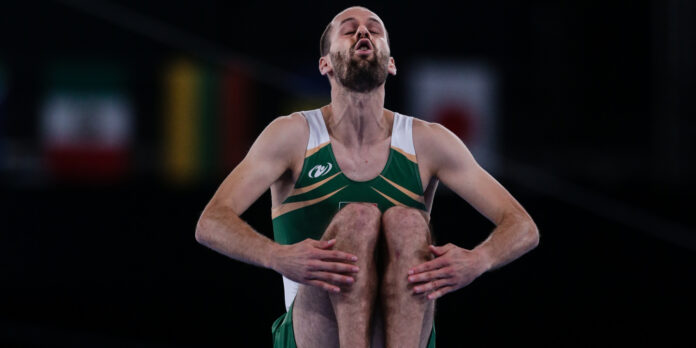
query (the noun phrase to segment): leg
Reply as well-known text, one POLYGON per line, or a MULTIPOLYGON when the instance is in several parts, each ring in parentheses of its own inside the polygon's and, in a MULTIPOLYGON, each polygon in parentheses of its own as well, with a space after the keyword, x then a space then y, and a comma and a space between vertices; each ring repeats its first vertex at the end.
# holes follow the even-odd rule
POLYGON ((375 251, 380 228, 380 211, 374 204, 352 203, 340 210, 333 219, 321 240, 336 239, 335 249, 352 253, 358 257, 357 265, 361 270, 354 276, 355 282, 348 286, 341 286, 341 292, 329 294, 324 290, 309 286, 301 285, 294 303, 293 318, 295 336, 299 348, 330 347, 353 347, 369 347, 372 314, 377 291, 375 251))
POLYGON ((425 347, 431 332, 434 308, 434 302, 429 300, 423 294, 413 295, 413 285, 409 284, 407 272, 411 267, 431 259, 431 254, 428 248, 431 240, 428 224, 423 214, 416 209, 395 206, 386 211, 382 219, 384 238, 384 251, 385 273, 382 280, 381 293, 382 306, 384 314, 387 347, 425 347))

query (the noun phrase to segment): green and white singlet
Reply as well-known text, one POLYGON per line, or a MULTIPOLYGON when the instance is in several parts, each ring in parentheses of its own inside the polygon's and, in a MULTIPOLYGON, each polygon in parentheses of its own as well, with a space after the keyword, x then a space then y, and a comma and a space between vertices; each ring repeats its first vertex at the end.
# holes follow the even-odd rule
MULTIPOLYGON (((293 244, 309 238, 319 240, 333 217, 343 205, 353 202, 365 202, 376 203, 382 212, 391 207, 397 205, 426 210, 423 189, 413 142, 412 129, 413 117, 394 113, 390 152, 385 166, 378 176, 368 181, 358 182, 347 178, 342 172, 333 153, 328 132, 320 109, 302 112, 309 125, 309 138, 302 170, 292 192, 281 205, 272 209, 274 240, 281 244, 293 244)), ((296 295, 299 284, 283 276, 286 310, 290 307, 296 295)))

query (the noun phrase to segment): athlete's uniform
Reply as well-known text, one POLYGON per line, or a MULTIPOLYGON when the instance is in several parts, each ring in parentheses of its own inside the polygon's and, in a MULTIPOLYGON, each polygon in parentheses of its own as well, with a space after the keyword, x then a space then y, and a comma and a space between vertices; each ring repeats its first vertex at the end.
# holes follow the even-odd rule
MULTIPOLYGON (((344 175, 338 165, 331 147, 329 135, 320 109, 301 112, 308 122, 310 133, 302 171, 289 197, 279 206, 272 210, 274 237, 275 241, 281 244, 293 244, 309 238, 319 240, 334 216, 343 205, 353 202, 365 202, 376 203, 382 212, 395 205, 405 206, 425 210, 424 193, 413 143, 412 128, 413 118, 395 113, 393 124, 389 157, 383 170, 376 178, 362 182, 353 181, 344 175)), ((296 347, 292 324, 292 305, 300 284, 283 277, 285 292, 285 303, 287 311, 273 324, 274 348, 296 347)), ((435 332, 433 328, 428 348, 435 348, 435 332)))

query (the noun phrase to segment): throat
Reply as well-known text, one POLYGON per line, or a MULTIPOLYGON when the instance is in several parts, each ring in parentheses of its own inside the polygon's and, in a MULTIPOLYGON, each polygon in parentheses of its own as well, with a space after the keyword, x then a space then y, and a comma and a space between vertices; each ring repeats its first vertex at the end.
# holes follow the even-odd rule
POLYGON ((390 152, 391 136, 376 144, 362 146, 358 148, 348 147, 339 142, 332 141, 332 147, 336 161, 344 175, 351 180, 360 182, 369 181, 379 176, 383 171, 387 165, 390 152))
POLYGON ((322 111, 325 116, 325 122, 329 133, 332 137, 345 146, 350 148, 354 151, 362 151, 363 148, 368 148, 380 144, 391 135, 393 119, 393 113, 380 107, 378 112, 358 99, 352 106, 339 109, 328 106, 322 111))

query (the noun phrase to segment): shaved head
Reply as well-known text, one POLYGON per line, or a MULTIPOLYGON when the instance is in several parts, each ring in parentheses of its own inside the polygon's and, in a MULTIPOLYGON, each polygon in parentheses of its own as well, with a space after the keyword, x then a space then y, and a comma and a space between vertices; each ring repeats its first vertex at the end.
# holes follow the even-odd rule
POLYGON ((348 11, 356 9, 360 9, 372 13, 377 21, 381 24, 384 29, 388 45, 389 43, 389 36, 383 23, 379 17, 366 7, 358 6, 354 6, 345 9, 336 15, 327 25, 320 38, 320 56, 325 56, 329 53, 331 44, 331 37, 334 26, 341 23, 335 23, 340 16, 348 11))

